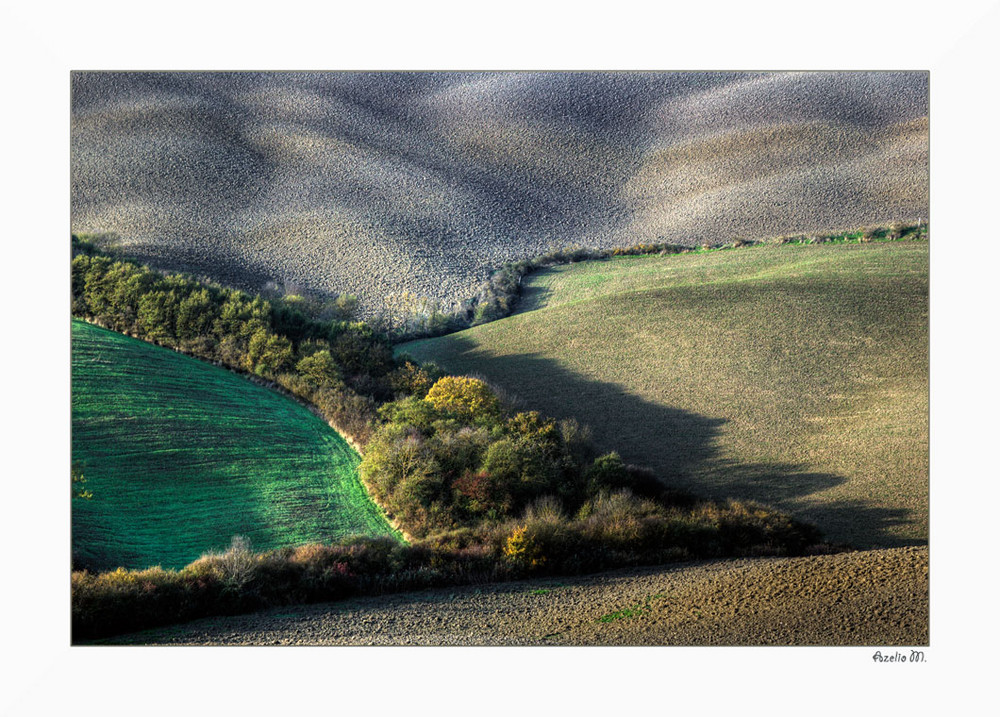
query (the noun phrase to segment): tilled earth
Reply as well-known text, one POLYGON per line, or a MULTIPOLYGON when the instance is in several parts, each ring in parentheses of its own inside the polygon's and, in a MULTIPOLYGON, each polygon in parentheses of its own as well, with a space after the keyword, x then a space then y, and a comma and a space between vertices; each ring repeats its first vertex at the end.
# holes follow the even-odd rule
POLYGON ((807 557, 724 560, 608 573, 593 576, 442 589, 268 611, 246 616, 206 619, 179 626, 125 636, 107 642, 113 644, 238 645, 900 645, 926 645, 929 641, 929 554, 924 546, 807 557))
POLYGON ((389 72, 151 73, 75 72, 72 77, 72 231, 114 234, 125 253, 161 268, 187 271, 256 292, 276 281, 289 291, 357 295, 365 318, 384 311, 386 297, 411 292, 449 304, 469 298, 498 265, 570 244, 607 247, 666 241, 690 246, 798 232, 828 231, 928 216, 928 78, 926 72, 655 72, 399 73, 389 72))

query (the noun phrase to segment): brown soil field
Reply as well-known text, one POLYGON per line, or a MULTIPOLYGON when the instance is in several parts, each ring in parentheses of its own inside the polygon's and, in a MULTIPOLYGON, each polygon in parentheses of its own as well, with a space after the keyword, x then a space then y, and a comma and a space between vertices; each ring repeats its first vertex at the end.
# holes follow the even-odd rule
POLYGON ((210 645, 674 645, 831 645, 913 646, 929 644, 929 556, 927 547, 909 547, 808 557, 725 560, 607 573, 590 576, 442 589, 268 611, 250 615, 209 619, 102 641, 106 644, 210 645))
POLYGON ((465 300, 498 265, 570 244, 610 247, 657 241, 691 245, 927 218, 928 201, 928 75, 924 72, 733 72, 225 73, 137 73, 75 72, 72 76, 71 153, 71 228, 77 233, 110 233, 125 253, 164 269, 184 270, 253 291, 275 283, 288 291, 358 295, 362 316, 377 314, 388 295, 407 291, 448 302, 465 300))

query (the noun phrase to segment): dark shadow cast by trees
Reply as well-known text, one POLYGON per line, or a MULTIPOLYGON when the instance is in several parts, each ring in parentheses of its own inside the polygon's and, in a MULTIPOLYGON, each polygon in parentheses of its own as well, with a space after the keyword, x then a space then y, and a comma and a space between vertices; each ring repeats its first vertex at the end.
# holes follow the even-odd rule
POLYGON ((448 371, 482 377, 497 387, 520 410, 538 410, 557 419, 575 418, 590 426, 599 451, 617 451, 626 462, 651 468, 665 484, 715 499, 756 500, 816 524, 830 541, 846 543, 859 548, 903 546, 927 542, 900 537, 893 530, 912 521, 911 511, 850 500, 821 498, 818 494, 845 483, 848 478, 832 473, 811 471, 792 463, 740 463, 722 455, 720 440, 725 420, 651 402, 611 383, 580 376, 551 359, 535 354, 494 356, 478 351, 476 345, 460 335, 452 335, 441 361, 448 371))

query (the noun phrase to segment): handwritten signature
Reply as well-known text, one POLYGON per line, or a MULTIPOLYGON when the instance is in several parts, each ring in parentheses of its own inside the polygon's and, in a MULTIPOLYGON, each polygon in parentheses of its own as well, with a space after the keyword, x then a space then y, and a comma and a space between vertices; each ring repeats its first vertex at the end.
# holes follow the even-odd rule
POLYGON ((873 662, 902 663, 918 663, 926 661, 926 656, 923 651, 915 650, 911 650, 908 656, 904 653, 896 651, 891 654, 882 655, 881 651, 876 651, 872 657, 873 662))

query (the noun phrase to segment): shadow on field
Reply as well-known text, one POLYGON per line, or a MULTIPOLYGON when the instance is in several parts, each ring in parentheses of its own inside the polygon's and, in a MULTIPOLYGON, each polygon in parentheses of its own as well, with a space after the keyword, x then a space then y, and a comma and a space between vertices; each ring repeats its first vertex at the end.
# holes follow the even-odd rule
POLYGON ((553 292, 551 288, 537 282, 524 282, 521 286, 521 290, 517 302, 511 315, 521 314, 536 310, 544 307, 553 292))
POLYGON ((719 441, 725 420, 653 403, 627 392, 617 385, 577 375, 551 359, 532 354, 493 356, 476 351, 476 345, 459 335, 451 335, 448 356, 441 359, 450 371, 483 377, 502 390, 519 410, 538 410, 557 419, 575 418, 590 426, 599 451, 617 450, 625 461, 653 469, 664 482, 702 496, 720 499, 754 500, 788 512, 818 526, 828 540, 847 543, 858 548, 895 547, 925 543, 892 535, 891 528, 911 521, 907 510, 870 506, 861 500, 829 502, 817 494, 844 483, 847 478, 831 473, 809 472, 792 463, 739 463, 721 455, 719 441))

